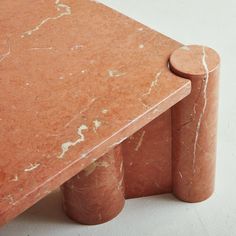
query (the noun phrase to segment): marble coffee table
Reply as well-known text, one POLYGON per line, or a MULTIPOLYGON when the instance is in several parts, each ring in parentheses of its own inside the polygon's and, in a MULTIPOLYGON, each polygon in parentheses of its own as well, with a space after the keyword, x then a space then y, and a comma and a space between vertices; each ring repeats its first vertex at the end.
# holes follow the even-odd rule
POLYGON ((4 224, 18 215, 55 189, 61 186, 63 194, 63 207, 68 216, 83 224, 97 224, 110 220, 120 212, 124 205, 125 199, 169 192, 173 192, 181 200, 195 202, 204 200, 212 194, 214 183, 217 106, 217 85, 220 59, 216 52, 209 48, 201 46, 185 46, 95 1, 84 0, 28 1, 3 0, 0 7, 0 85, 1 89, 0 96, 0 225, 4 224))

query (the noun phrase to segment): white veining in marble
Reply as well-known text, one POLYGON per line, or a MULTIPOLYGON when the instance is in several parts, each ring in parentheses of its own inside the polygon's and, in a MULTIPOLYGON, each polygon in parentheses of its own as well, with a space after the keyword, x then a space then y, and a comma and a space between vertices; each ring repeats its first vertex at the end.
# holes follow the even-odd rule
POLYGON ((179 175, 182 180, 183 176, 181 172, 182 171, 178 171, 179 175))
POLYGON ((113 70, 109 69, 108 71, 108 75, 111 77, 120 77, 126 75, 126 73, 124 72, 122 72, 118 70, 113 70))
POLYGON ((61 1, 60 0, 56 0, 54 4, 58 12, 61 12, 56 16, 52 17, 48 17, 44 19, 37 25, 33 28, 25 32, 21 35, 22 38, 32 35, 33 32, 37 31, 45 24, 49 21, 56 20, 62 17, 67 15, 71 15, 71 7, 65 4, 61 3, 61 1))
POLYGON ((7 201, 10 205, 15 205, 15 200, 12 194, 8 194, 8 195, 2 198, 2 199, 7 201))
POLYGON ((121 174, 123 171, 123 160, 120 165, 120 168, 119 169, 121 174))
POLYGON ((33 163, 35 164, 30 163, 29 167, 25 168, 24 171, 26 172, 30 172, 34 170, 40 166, 40 164, 38 163, 33 163))
POLYGON ((28 50, 51 50, 54 48, 52 47, 33 47, 28 50))
POLYGON ((143 94, 143 97, 150 95, 154 87, 156 87, 158 84, 158 80, 159 80, 162 73, 163 72, 158 72, 156 75, 154 80, 152 81, 150 86, 147 92, 143 94))
POLYGON ((103 114, 107 114, 108 112, 108 110, 107 109, 103 109, 102 112, 103 114))
POLYGON ((75 46, 71 47, 71 51, 78 50, 81 48, 83 48, 83 45, 77 44, 78 45, 73 45, 75 46))
POLYGON ((17 182, 19 179, 18 175, 16 173, 14 176, 10 181, 15 182, 17 182))
POLYGON ((7 43, 8 47, 6 52, 0 55, 0 62, 1 62, 9 56, 11 52, 11 50, 9 42, 7 43))
POLYGON ((102 122, 96 119, 96 120, 93 121, 94 127, 93 129, 95 133, 100 126, 101 126, 102 122))
POLYGON ((134 150, 137 151, 139 150, 143 142, 144 136, 146 132, 144 131, 143 131, 137 144, 137 145, 134 150))
POLYGON ((124 176, 123 174, 119 182, 118 183, 117 187, 119 191, 121 188, 122 188, 124 180, 124 176))
POLYGON ((79 136, 79 137, 76 141, 72 142, 74 141, 69 141, 65 143, 64 142, 61 146, 62 152, 58 158, 60 159, 64 158, 64 156, 72 146, 75 146, 80 143, 85 141, 85 137, 83 133, 83 131, 88 129, 88 127, 87 126, 83 124, 84 125, 82 125, 78 128, 77 133, 79 136))
POLYGON ((203 94, 204 103, 202 111, 201 111, 197 125, 195 139, 194 144, 193 157, 193 161, 192 166, 194 173, 195 171, 196 153, 199 136, 199 134, 203 117, 207 106, 207 92, 209 77, 209 71, 208 66, 206 62, 206 56, 205 47, 202 47, 202 64, 204 68, 206 75, 204 79, 203 94))
POLYGON ((88 71, 86 68, 85 70, 81 70, 81 73, 84 74, 88 71))

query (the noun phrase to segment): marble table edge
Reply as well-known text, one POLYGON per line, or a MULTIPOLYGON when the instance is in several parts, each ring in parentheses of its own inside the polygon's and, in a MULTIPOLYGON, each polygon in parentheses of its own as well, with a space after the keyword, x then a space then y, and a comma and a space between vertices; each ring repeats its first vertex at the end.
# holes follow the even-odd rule
POLYGON ((85 168, 97 160, 101 157, 106 153, 121 143, 137 131, 156 118, 162 114, 173 106, 191 93, 191 81, 176 75, 170 71, 170 76, 174 79, 180 79, 186 81, 180 88, 176 90, 164 99, 158 103, 146 110, 146 112, 137 117, 121 129, 116 132, 110 137, 92 148, 87 154, 86 152, 86 158, 90 161, 85 165, 80 165, 81 159, 77 159, 60 172, 55 175, 51 177, 45 182, 26 194, 25 194, 13 204, 9 204, 5 210, 1 212, 0 219, 0 226, 2 226, 19 215, 32 206, 51 192, 85 168), (50 191, 40 191, 43 189, 50 189, 50 191), (27 199, 35 199, 31 202, 25 200, 27 199), (50 186, 50 183, 53 179, 53 186, 50 186))

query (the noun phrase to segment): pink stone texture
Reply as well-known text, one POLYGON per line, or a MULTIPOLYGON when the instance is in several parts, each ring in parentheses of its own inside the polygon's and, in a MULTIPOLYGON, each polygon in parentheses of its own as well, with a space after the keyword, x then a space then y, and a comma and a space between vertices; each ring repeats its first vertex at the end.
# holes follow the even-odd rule
POLYGON ((0 5, 0 88, 0 143, 1 147, 0 162, 0 226, 8 222, 58 187, 62 186, 64 211, 71 219, 84 224, 100 224, 112 219, 122 210, 125 198, 146 196, 174 191, 175 196, 183 200, 193 202, 205 199, 212 193, 214 176, 217 98, 217 85, 219 62, 218 55, 212 50, 205 47, 193 46, 187 47, 103 5, 96 1, 84 0, 28 1, 3 0, 0 5), (183 127, 184 122, 189 122, 183 127))
POLYGON ((172 166, 171 155, 171 110, 168 110, 160 116, 123 142, 122 147, 124 160, 125 178, 125 188, 126 198, 132 198, 167 193, 171 192, 172 185, 171 164, 172 166))

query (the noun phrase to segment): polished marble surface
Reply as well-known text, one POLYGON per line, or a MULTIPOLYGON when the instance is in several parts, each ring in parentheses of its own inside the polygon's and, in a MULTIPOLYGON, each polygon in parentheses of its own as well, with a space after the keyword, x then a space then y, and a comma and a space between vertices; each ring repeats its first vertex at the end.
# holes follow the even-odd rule
POLYGON ((13 1, 3 0, 0 7, 1 14, 0 21, 1 34, 0 39, 0 84, 1 89, 0 98, 0 143, 1 147, 0 170, 0 222, 3 224, 26 209, 118 144, 189 94, 190 90, 190 82, 172 74, 167 67, 168 58, 172 51, 178 48, 181 44, 94 1, 83 0, 29 1, 13 1))

